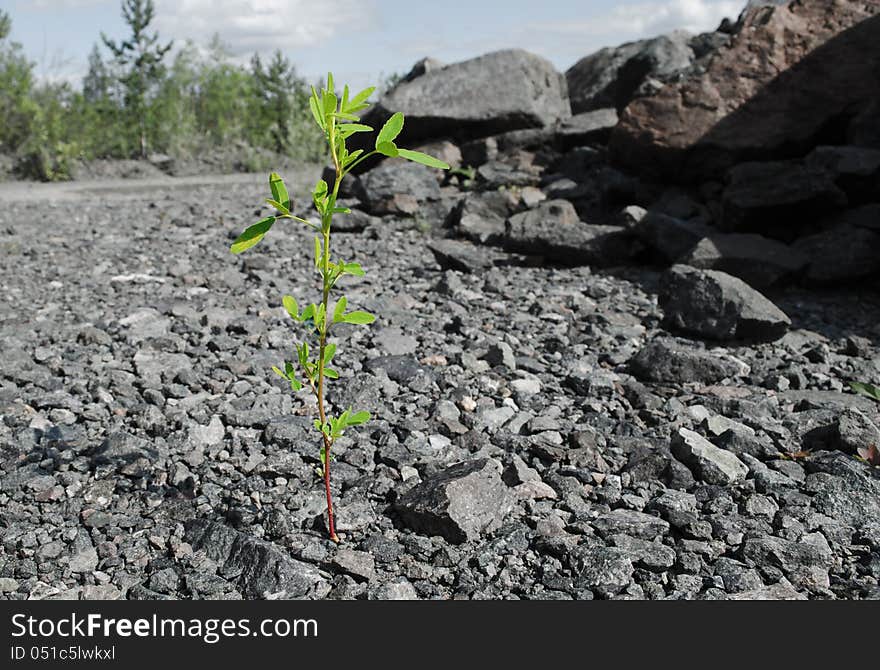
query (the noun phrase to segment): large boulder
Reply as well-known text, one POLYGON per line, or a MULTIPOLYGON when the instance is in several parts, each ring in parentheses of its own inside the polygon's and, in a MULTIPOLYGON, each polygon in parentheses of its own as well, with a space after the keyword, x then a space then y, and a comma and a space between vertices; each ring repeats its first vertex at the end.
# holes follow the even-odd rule
POLYGON ((700 270, 684 265, 675 265, 663 275, 658 301, 665 314, 665 323, 670 329, 714 340, 747 340, 768 341, 778 339, 786 333, 791 323, 787 315, 768 299, 739 279, 720 271, 700 270))
POLYGON ((395 112, 402 112, 406 119, 400 142, 402 147, 422 140, 445 136, 463 139, 487 136, 512 130, 548 126, 571 115, 565 79, 547 60, 520 49, 509 49, 494 52, 475 58, 428 71, 396 86, 383 97, 364 117, 365 122, 378 128, 395 112))
POLYGON ((746 9, 729 43, 708 56, 704 66, 680 82, 663 87, 654 94, 636 99, 624 110, 611 138, 612 159, 644 172, 692 179, 721 174, 727 167, 745 158, 777 158, 803 154, 830 132, 845 136, 870 136, 871 101, 876 97, 880 49, 880 3, 857 0, 800 0, 779 7, 754 6, 746 9))
POLYGON ((692 65, 696 56, 690 42, 691 37, 686 31, 676 31, 669 34, 602 49, 581 59, 565 72, 572 109, 575 114, 607 107, 622 109, 627 105, 639 88, 649 77, 662 79, 673 75, 692 65))
POLYGON ((813 223, 821 216, 847 204, 846 194, 836 186, 830 173, 823 169, 786 161, 770 161, 766 162, 744 162, 731 169, 728 175, 728 183, 722 195, 722 208, 721 227, 729 231, 758 231, 771 236, 790 240, 797 236, 799 229, 813 223))

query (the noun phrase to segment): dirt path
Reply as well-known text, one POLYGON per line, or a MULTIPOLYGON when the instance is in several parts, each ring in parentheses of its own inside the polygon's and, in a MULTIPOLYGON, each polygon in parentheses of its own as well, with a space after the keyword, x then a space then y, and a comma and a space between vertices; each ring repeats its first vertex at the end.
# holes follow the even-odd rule
MULTIPOLYGON (((137 179, 122 179, 81 180, 65 182, 45 183, 22 181, 0 182, 0 202, 40 201, 45 202, 88 200, 97 196, 106 199, 122 199, 188 189, 193 187, 246 185, 262 183, 267 177, 260 173, 235 173, 235 174, 174 177, 168 176, 137 179)), ((321 169, 317 166, 308 166, 296 172, 284 175, 290 186, 300 193, 304 189, 311 190, 312 183, 321 169)))

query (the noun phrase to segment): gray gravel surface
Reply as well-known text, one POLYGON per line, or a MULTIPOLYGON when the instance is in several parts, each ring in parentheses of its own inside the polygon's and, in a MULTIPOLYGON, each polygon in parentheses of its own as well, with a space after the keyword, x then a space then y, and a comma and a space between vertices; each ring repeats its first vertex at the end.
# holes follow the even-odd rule
POLYGON ((380 314, 371 328, 338 328, 340 381, 331 386, 330 402, 372 411, 374 421, 340 441, 333 473, 341 546, 326 540, 317 443, 310 426, 315 407, 304 394, 295 397, 269 369, 290 355, 295 330, 279 303, 284 292, 306 302, 317 290, 310 278, 311 240, 302 227, 280 222, 263 244, 239 258, 228 253, 230 240, 263 212, 261 176, 220 179, 0 188, 0 254, 3 300, 0 318, 0 598, 166 599, 171 598, 650 598, 877 598, 880 594, 880 475, 852 452, 877 433, 878 405, 849 393, 846 382, 880 378, 880 298, 873 290, 783 288, 767 295, 792 321, 789 332, 769 343, 704 342, 666 331, 657 296, 663 274, 650 268, 543 267, 495 248, 436 239, 458 192, 445 187, 412 218, 360 216, 364 230, 335 236, 338 253, 365 266, 367 277, 347 281, 348 303, 380 314))

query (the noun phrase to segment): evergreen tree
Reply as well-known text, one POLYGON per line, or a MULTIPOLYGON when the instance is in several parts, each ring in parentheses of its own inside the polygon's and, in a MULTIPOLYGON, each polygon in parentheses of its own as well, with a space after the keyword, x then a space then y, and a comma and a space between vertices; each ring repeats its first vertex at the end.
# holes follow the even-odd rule
POLYGON ((262 130, 267 132, 274 151, 284 154, 290 153, 291 131, 291 124, 293 120, 294 104, 297 98, 307 99, 304 82, 297 77, 295 69, 280 50, 276 50, 268 66, 264 67, 258 53, 252 58, 253 94, 258 106, 257 113, 262 123, 262 130))
POLYGON ((101 103, 106 101, 110 96, 112 84, 112 79, 108 68, 102 58, 97 44, 94 44, 88 58, 88 71, 83 81, 83 95, 86 101, 92 103, 101 103))
POLYGON ((155 16, 154 0, 122 0, 122 15, 132 34, 128 39, 117 43, 101 33, 102 40, 124 71, 122 78, 124 90, 124 104, 136 125, 141 156, 146 157, 148 147, 147 136, 149 124, 149 112, 148 97, 161 81, 164 75, 163 59, 172 46, 172 41, 163 46, 158 44, 158 33, 148 33, 148 29, 155 16))

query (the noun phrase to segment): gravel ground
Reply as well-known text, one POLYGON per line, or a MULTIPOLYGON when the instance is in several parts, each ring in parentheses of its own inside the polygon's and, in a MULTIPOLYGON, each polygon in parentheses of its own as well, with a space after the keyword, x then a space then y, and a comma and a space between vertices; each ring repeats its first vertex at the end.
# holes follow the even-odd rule
POLYGON ((339 441, 333 472, 341 545, 326 540, 317 444, 310 426, 316 407, 304 394, 295 397, 269 369, 290 355, 294 331, 279 302, 284 292, 311 301, 316 282, 303 280, 311 261, 311 238, 295 224, 278 224, 265 243, 238 258, 228 253, 229 241, 258 216, 266 189, 262 177, 242 175, 226 179, 42 186, 4 185, 0 190, 0 256, 4 305, 0 321, 3 354, 0 400, 0 598, 166 599, 177 598, 651 598, 880 598, 880 476, 853 453, 877 437, 878 405, 848 392, 847 381, 880 379, 880 296, 870 287, 819 292, 793 288, 768 295, 794 322, 789 333, 775 342, 742 346, 675 338, 662 327, 657 271, 535 267, 522 257, 468 243, 458 264, 429 249, 451 191, 413 219, 359 217, 365 230, 335 235, 337 253, 364 266, 368 276, 346 281, 349 303, 380 315, 373 327, 338 328, 340 380, 330 390, 333 405, 371 410, 375 421, 339 441))

